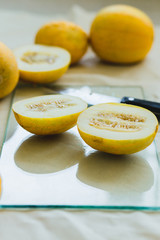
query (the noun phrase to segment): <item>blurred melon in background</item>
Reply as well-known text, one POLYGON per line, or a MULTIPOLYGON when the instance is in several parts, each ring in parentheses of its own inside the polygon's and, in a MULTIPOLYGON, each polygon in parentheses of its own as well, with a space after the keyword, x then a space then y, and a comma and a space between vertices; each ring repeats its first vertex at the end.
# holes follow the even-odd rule
POLYGON ((153 43, 154 33, 154 27, 151 20, 145 13, 138 9, 134 7, 126 5, 111 5, 104 8, 98 12, 93 21, 91 26, 90 35, 90 39, 91 45, 96 54, 103 60, 108 62, 124 64, 133 63, 143 60, 146 56, 150 50, 153 43))
POLYGON ((35 37, 35 43, 38 44, 42 44, 50 46, 57 46, 65 49, 70 52, 71 56, 71 64, 77 63, 82 57, 86 52, 88 47, 88 36, 84 30, 82 28, 75 24, 71 22, 65 21, 52 21, 42 26, 38 31, 35 37))

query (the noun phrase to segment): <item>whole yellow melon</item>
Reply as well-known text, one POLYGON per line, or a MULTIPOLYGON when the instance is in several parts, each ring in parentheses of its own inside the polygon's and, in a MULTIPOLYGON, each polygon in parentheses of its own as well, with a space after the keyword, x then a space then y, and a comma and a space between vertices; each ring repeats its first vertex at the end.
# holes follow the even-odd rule
POLYGON ((19 72, 15 56, 14 55, 10 49, 4 44, 1 41, 0 43, 0 98, 2 98, 6 96, 12 92, 16 86, 18 82, 19 76, 19 72))
POLYGON ((143 60, 151 48, 153 42, 154 34, 154 27, 149 17, 144 13, 140 10, 134 7, 125 5, 113 5, 105 8, 100 11, 96 16, 92 23, 90 33, 90 39, 91 45, 96 54, 102 59, 109 62, 125 64, 137 62, 143 60))
POLYGON ((40 44, 52 46, 57 46, 65 49, 69 51, 71 55, 71 64, 73 64, 79 61, 85 53, 88 47, 88 37, 86 33, 82 28, 75 24, 70 22, 64 21, 54 21, 49 23, 42 26, 38 31, 35 37, 35 42, 36 44, 40 44))

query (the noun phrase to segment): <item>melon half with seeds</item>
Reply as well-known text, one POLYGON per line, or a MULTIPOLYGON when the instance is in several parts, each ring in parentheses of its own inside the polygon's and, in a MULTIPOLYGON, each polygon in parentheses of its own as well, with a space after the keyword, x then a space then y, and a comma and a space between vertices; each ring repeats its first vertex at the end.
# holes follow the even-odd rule
POLYGON ((16 57, 20 74, 20 78, 25 81, 29 82, 40 83, 49 83, 54 81, 60 78, 67 70, 69 66, 71 59, 70 53, 66 50, 62 48, 58 47, 52 47, 35 44, 31 44, 33 45, 23 46, 18 48, 14 50, 14 53, 16 57))
POLYGON ((19 124, 25 129, 30 132, 34 134, 41 135, 45 135, 58 134, 63 132, 71 128, 76 125, 77 119, 79 115, 83 110, 87 108, 87 103, 80 98, 67 95, 43 95, 45 96, 40 96, 27 99, 19 101, 13 104, 13 111, 16 119, 19 124))
POLYGON ((143 108, 135 106, 125 104, 117 103, 106 103, 93 106, 89 108, 79 115, 77 123, 79 132, 83 140, 89 145, 93 148, 105 152, 115 154, 129 154, 134 153, 140 151, 144 149, 151 144, 155 137, 158 130, 158 123, 157 119, 153 113, 143 108))

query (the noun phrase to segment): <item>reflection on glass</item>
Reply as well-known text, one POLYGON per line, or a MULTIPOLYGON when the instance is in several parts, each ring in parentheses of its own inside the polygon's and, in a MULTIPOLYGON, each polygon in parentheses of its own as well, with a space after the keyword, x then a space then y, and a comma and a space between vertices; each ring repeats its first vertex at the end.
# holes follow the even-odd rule
POLYGON ((133 192, 143 192, 148 190, 152 187, 154 180, 153 170, 145 159, 137 154, 117 156, 96 151, 96 152, 90 154, 79 163, 77 174, 77 178, 84 183, 97 188, 102 189, 106 191, 119 193, 128 191, 133 192))
POLYGON ((70 167, 78 163, 81 158, 82 160, 84 152, 83 146, 79 138, 73 134, 69 132, 65 132, 65 133, 57 135, 51 136, 38 136, 34 135, 25 140, 19 147, 14 155, 14 159, 17 166, 25 171, 32 173, 53 173, 70 167))

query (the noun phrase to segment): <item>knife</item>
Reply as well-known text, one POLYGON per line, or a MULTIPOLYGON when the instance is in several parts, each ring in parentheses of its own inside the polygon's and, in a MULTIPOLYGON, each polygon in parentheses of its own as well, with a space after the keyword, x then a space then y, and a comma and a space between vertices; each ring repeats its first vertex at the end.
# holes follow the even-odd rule
POLYGON ((134 105, 142 107, 147 109, 154 113, 158 119, 159 121, 160 119, 160 103, 158 102, 150 101, 142 99, 138 99, 138 98, 123 96, 125 97, 120 98, 99 93, 92 92, 91 88, 87 86, 82 87, 78 88, 72 88, 68 87, 68 88, 59 87, 55 86, 53 92, 52 90, 52 94, 65 94, 79 97, 81 98, 88 103, 88 107, 89 107, 96 104, 103 103, 113 102, 118 103, 122 103, 134 105))

